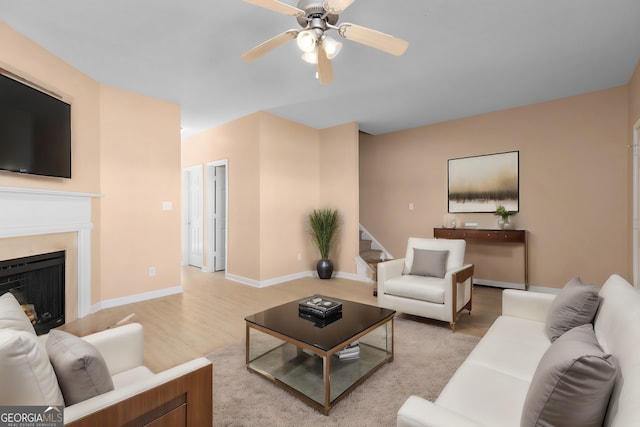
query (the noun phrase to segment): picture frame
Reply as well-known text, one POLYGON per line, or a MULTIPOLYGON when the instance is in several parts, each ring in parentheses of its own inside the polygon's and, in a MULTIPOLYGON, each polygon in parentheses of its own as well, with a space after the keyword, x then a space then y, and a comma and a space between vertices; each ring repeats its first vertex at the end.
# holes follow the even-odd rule
POLYGON ((519 212, 519 151, 506 152, 452 159, 448 159, 448 213, 479 213, 488 212, 495 213, 497 206, 501 205, 511 212, 519 212))

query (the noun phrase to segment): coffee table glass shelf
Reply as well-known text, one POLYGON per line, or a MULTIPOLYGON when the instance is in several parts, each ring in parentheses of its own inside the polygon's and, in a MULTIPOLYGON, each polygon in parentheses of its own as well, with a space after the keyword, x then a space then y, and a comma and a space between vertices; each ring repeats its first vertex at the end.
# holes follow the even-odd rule
POLYGON ((342 311, 340 315, 327 319, 314 319, 299 312, 297 300, 246 317, 246 365, 249 370, 255 372, 295 395, 327 416, 333 406, 384 364, 393 360, 393 320, 395 311, 355 302, 325 297, 342 303, 342 311), (340 359, 340 352, 356 340, 359 344, 359 357, 348 359, 340 359))

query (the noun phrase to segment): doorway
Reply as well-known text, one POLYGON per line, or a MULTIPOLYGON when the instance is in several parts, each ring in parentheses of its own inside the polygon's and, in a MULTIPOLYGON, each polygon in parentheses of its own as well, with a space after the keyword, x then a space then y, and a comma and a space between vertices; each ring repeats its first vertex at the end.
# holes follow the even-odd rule
POLYGON ((203 173, 201 165, 183 169, 183 264, 203 268, 203 251, 204 247, 203 242, 203 173))
POLYGON ((215 272, 220 271, 226 271, 227 238, 228 192, 228 159, 207 163, 207 202, 207 247, 212 249, 207 251, 207 271, 215 272))

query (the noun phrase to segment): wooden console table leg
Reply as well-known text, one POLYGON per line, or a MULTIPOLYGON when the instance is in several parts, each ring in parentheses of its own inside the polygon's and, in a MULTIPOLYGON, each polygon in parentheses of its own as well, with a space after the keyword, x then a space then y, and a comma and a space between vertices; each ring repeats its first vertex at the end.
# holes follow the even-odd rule
POLYGON ((524 237, 524 278, 525 290, 528 290, 529 286, 528 273, 528 246, 527 237, 527 233, 525 230, 524 237))

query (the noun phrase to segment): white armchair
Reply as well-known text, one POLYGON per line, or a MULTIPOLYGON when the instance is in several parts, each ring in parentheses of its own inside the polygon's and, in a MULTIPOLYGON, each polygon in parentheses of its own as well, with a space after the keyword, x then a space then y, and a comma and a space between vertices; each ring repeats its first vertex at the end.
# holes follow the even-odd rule
POLYGON ((406 257, 379 263, 377 268, 378 278, 378 306, 413 315, 449 322, 451 330, 455 333, 455 324, 459 313, 465 309, 472 310, 472 288, 474 265, 464 263, 466 241, 457 239, 432 239, 412 237, 408 239, 406 257))

